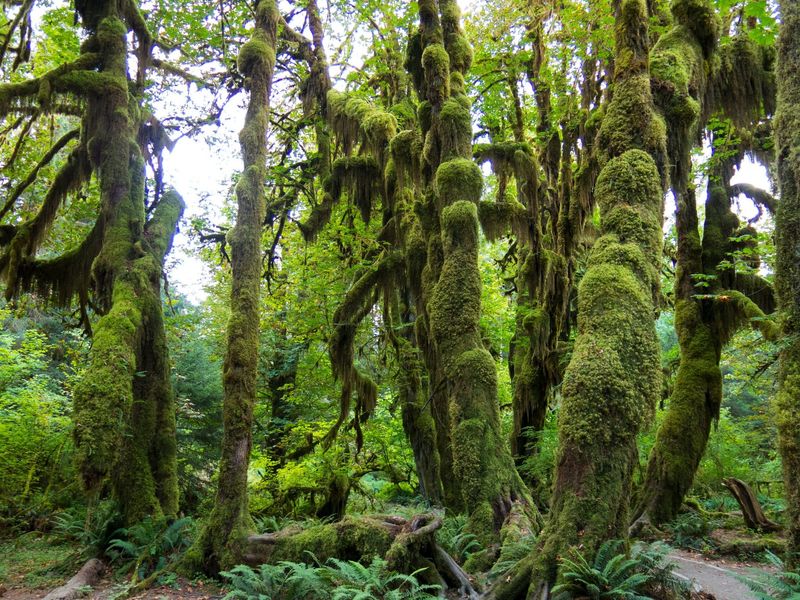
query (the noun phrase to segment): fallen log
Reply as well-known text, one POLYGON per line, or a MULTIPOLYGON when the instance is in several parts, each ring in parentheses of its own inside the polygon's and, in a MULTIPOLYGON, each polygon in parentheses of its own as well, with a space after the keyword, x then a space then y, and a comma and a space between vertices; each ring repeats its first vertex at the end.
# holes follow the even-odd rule
POLYGON ((93 586, 98 582, 105 567, 104 563, 98 559, 94 558, 87 561, 76 574, 64 585, 50 592, 43 600, 74 600, 84 595, 86 586, 93 586))
POLYGON ((479 596, 467 575, 453 559, 435 543, 435 533, 442 525, 441 517, 429 513, 416 516, 410 519, 391 515, 372 515, 357 517, 348 516, 337 522, 320 524, 304 529, 298 526, 292 526, 274 533, 255 535, 248 538, 245 560, 248 565, 272 564, 282 561, 307 562, 314 560, 322 563, 332 558, 361 561, 368 560, 375 556, 384 557, 390 570, 405 573, 419 571, 418 576, 421 581, 459 590, 462 596, 474 600, 479 596))

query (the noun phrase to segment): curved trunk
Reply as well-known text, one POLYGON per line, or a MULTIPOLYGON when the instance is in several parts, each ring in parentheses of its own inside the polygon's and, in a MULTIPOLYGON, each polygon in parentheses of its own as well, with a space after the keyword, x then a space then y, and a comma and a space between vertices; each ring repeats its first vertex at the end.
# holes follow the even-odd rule
POLYGON ((440 452, 443 485, 454 494, 446 500, 454 510, 465 509, 469 516, 469 529, 485 543, 493 541, 514 504, 519 501, 530 502, 527 490, 518 475, 500 427, 496 366, 492 357, 483 345, 479 328, 481 308, 481 280, 478 265, 478 206, 483 184, 480 169, 471 159, 472 130, 468 99, 464 93, 464 77, 471 63, 471 49, 460 28, 460 12, 454 0, 426 1, 420 3, 421 68, 423 76, 422 95, 430 115, 422 156, 423 179, 427 182, 425 202, 431 217, 427 232, 427 264, 423 272, 422 296, 427 317, 427 346, 432 355, 436 377, 432 379, 434 416, 447 416, 449 434, 449 450, 452 454, 452 473, 448 472, 447 448, 440 452))
POLYGON ((779 392, 776 399, 779 446, 782 459, 787 502, 788 522, 788 564, 795 569, 800 562, 800 7, 795 1, 785 0, 781 2, 782 22, 778 48, 778 108, 775 127, 778 164, 778 178, 781 195, 775 226, 777 255, 776 282, 780 308, 783 314, 783 332, 788 342, 780 356, 779 392))
POLYGON ((248 509, 247 476, 252 440, 253 409, 255 404, 258 357, 261 262, 261 230, 265 212, 264 187, 266 164, 266 140, 269 121, 269 99, 275 62, 276 32, 279 15, 273 0, 262 0, 257 4, 255 29, 250 40, 241 47, 238 59, 239 69, 249 81, 250 98, 244 125, 239 136, 245 169, 236 187, 237 211, 236 224, 230 235, 232 274, 231 299, 231 315, 228 323, 226 353, 223 369, 223 438, 218 487, 214 508, 197 540, 186 556, 187 564, 198 567, 211 574, 241 562, 245 542, 252 525, 248 509))

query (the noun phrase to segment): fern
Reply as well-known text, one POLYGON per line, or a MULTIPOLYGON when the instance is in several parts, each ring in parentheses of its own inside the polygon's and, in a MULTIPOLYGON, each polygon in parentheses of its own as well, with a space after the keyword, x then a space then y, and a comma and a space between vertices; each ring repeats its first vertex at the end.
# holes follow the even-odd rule
POLYGON ((256 570, 242 564, 220 574, 227 579, 233 589, 225 596, 223 600, 292 600, 302 598, 306 600, 432 600, 437 599, 438 586, 420 584, 416 577, 419 571, 411 574, 394 573, 387 570, 385 560, 377 557, 367 566, 357 562, 332 559, 324 566, 286 561, 273 565, 263 565, 256 570))
POLYGON ((753 569, 748 572, 750 576, 736 576, 739 580, 750 588, 756 596, 757 600, 800 600, 800 573, 786 570, 783 561, 776 555, 768 551, 764 555, 770 564, 777 569, 778 573, 771 573, 753 569))
POLYGON ((561 558, 563 582, 552 589, 553 600, 569 600, 574 597, 587 597, 593 600, 650 600, 650 594, 659 591, 675 591, 679 595, 684 595, 686 590, 672 574, 672 565, 665 559, 670 547, 658 543, 647 546, 635 546, 629 558, 624 551, 624 543, 619 540, 611 540, 604 543, 598 550, 592 563, 579 553, 575 553, 574 559, 561 558))
POLYGON ((280 565, 261 565, 257 571, 245 565, 237 565, 229 571, 223 571, 219 573, 228 580, 234 589, 224 596, 224 600, 274 600, 278 598, 286 582, 287 575, 285 567, 280 565))
POLYGON ((537 539, 535 534, 529 534, 520 537, 512 542, 504 543, 501 549, 500 555, 488 574, 490 579, 494 580, 504 575, 509 571, 520 561, 527 557, 530 553, 531 549, 535 544, 537 539))
POLYGON ((164 520, 158 520, 148 517, 135 525, 117 530, 115 538, 109 542, 105 552, 111 559, 111 563, 117 565, 116 571, 118 575, 133 571, 133 581, 140 579, 164 568, 184 549, 190 545, 190 532, 193 528, 193 520, 187 517, 168 523, 164 520))
POLYGON ((443 525, 436 533, 436 538, 439 545, 460 563, 462 563, 468 559, 470 555, 481 550, 482 548, 475 535, 466 531, 467 521, 467 517, 463 515, 458 515, 451 518, 445 519, 443 525))

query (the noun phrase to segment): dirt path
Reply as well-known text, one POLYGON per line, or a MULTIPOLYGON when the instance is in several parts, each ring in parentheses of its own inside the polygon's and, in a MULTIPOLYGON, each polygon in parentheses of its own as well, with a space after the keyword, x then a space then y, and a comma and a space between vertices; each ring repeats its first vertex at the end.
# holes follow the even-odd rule
POLYGON ((755 596, 744 583, 740 582, 735 576, 740 575, 748 576, 748 571, 754 565, 723 560, 710 560, 700 554, 696 554, 680 550, 675 550, 668 555, 676 564, 675 573, 688 580, 693 581, 704 591, 711 593, 719 600, 754 600, 755 596))

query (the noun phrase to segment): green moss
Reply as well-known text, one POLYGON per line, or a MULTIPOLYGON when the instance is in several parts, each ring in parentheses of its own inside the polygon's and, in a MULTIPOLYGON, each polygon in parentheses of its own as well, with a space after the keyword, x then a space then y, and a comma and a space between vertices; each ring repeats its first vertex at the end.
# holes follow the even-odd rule
POLYGON ((420 128, 423 134, 423 135, 430 129, 432 121, 432 106, 430 102, 426 101, 422 101, 418 106, 417 113, 417 117, 420 124, 420 128))
POLYGON ((449 99, 442 104, 439 116, 439 130, 441 149, 441 158, 443 162, 451 159, 470 155, 472 147, 472 126, 469 108, 454 99, 449 99))
POLYGON ((711 55, 716 47, 721 27, 721 21, 710 2, 706 0, 673 0, 670 6, 671 11, 677 23, 687 28, 698 41, 703 51, 703 55, 707 58, 711 55))
POLYGON ((441 105, 450 95, 449 83, 450 59, 448 54, 444 47, 440 44, 431 44, 424 49, 422 56, 422 64, 425 75, 426 89, 426 100, 434 105, 441 105))
POLYGON ((442 163, 437 170, 435 182, 437 195, 443 206, 448 206, 459 200, 464 200, 477 204, 480 200, 483 187, 483 178, 480 169, 473 161, 463 158, 459 158, 442 163))
POLYGON ((266 40, 257 37, 253 37, 240 47, 239 53, 237 59, 238 70, 246 77, 250 77, 256 70, 266 68, 271 70, 275 62, 275 51, 266 40))
POLYGON ((468 40, 463 34, 457 33, 446 36, 445 44, 450 58, 450 67, 452 71, 464 74, 468 72, 473 60, 473 53, 471 45, 468 40))
POLYGON ((482 230, 489 240, 496 240, 508 233, 513 232, 520 237, 524 237, 523 232, 524 228, 527 223, 527 212, 524 206, 515 200, 503 202, 491 202, 481 201, 478 206, 478 215, 482 230))

